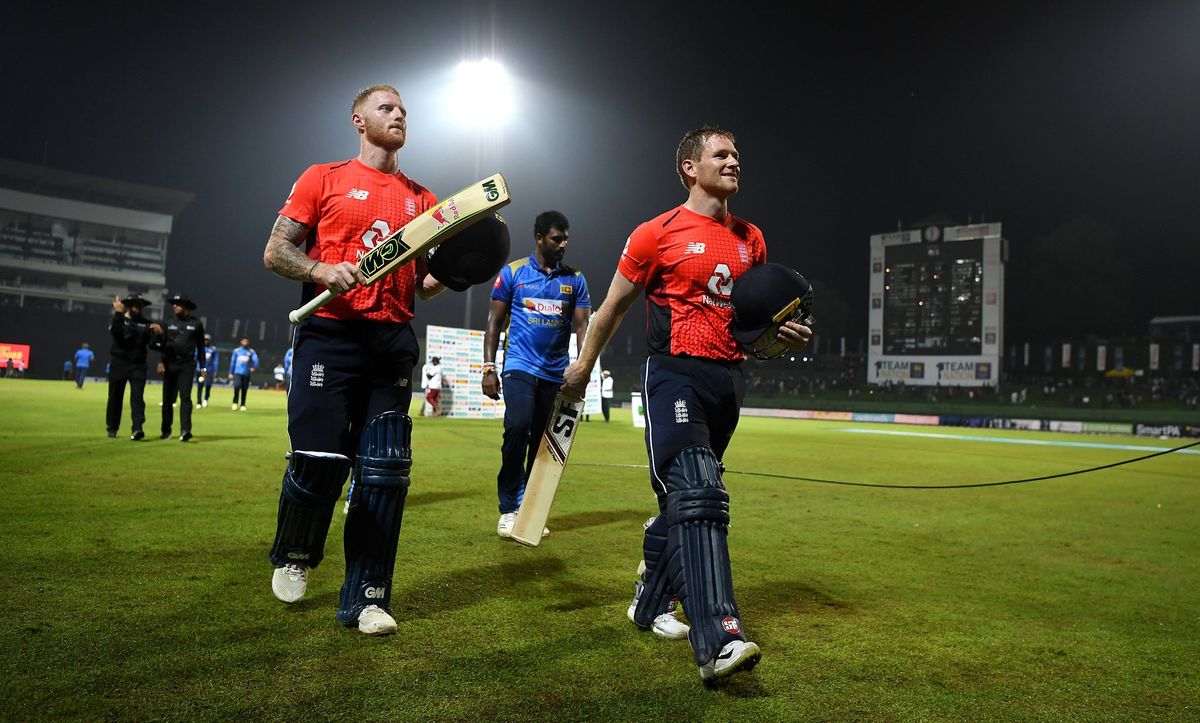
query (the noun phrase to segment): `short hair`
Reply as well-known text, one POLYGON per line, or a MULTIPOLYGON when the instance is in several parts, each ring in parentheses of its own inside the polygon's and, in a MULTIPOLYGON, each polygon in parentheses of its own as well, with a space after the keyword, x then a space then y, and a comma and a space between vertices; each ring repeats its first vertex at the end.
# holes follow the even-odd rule
POLYGON ((736 143, 734 133, 718 127, 707 126, 689 131, 685 134, 678 145, 676 157, 676 170, 685 188, 690 190, 686 176, 681 168, 684 160, 698 161, 702 154, 706 141, 712 136, 722 136, 728 138, 731 142, 736 143))
POLYGON ((360 90, 353 100, 351 109, 352 113, 357 113, 361 104, 373 93, 379 91, 387 91, 399 96, 399 92, 391 85, 387 84, 379 84, 360 90))
POLYGON ((569 223, 565 215, 558 211, 554 210, 550 210, 541 213, 536 217, 534 225, 534 235, 546 236, 552 227, 557 227, 565 231, 569 230, 569 223))

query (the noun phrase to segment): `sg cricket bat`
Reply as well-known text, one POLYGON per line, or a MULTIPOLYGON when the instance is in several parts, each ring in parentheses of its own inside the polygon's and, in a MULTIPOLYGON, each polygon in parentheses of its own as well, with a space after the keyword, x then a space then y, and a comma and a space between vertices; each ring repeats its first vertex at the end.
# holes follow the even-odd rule
MULTIPOLYGON (((484 212, 493 211, 509 203, 510 198, 505 179, 498 173, 473 184, 444 199, 383 240, 359 260, 358 268, 365 278, 363 285, 372 285, 412 259, 428 251, 479 220, 484 212)), ((337 296, 335 292, 327 289, 304 305, 289 313, 289 320, 294 324, 306 319, 337 296)))
POLYGON ((566 396, 560 392, 555 399, 552 412, 527 481, 522 502, 517 515, 511 535, 513 540, 532 547, 538 546, 571 448, 584 406, 584 401, 566 396))

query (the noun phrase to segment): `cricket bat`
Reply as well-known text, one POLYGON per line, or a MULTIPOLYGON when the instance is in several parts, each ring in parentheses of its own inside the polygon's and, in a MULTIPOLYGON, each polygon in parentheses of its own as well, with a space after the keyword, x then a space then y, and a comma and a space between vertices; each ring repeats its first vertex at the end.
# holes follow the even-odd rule
POLYGON ((522 502, 517 515, 510 538, 526 546, 537 547, 540 543, 545 525, 571 448, 584 406, 584 401, 566 396, 560 392, 555 399, 552 412, 527 481, 522 502))
MULTIPOLYGON (((492 211, 507 205, 511 201, 504 177, 499 173, 479 181, 443 199, 379 243, 359 260, 358 269, 365 278, 363 285, 372 285, 415 257, 425 253, 479 220, 485 212, 492 211)), ((289 320, 294 324, 306 319, 337 296, 335 292, 327 289, 302 306, 289 313, 289 320)))

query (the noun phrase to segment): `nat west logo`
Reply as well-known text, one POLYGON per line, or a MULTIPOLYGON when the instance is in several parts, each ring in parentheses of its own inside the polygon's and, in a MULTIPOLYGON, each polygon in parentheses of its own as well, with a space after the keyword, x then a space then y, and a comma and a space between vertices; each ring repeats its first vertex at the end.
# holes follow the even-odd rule
POLYGON ((367 200, 369 193, 368 191, 355 188, 352 188, 346 195, 346 197, 356 200, 367 200))
POLYGON ((369 587, 365 589, 364 596, 369 599, 379 599, 385 597, 386 593, 386 587, 382 586, 376 587, 369 587))
POLYGON ((545 436, 548 450, 559 464, 565 464, 578 422, 578 418, 583 405, 583 400, 562 399, 552 424, 546 429, 545 436))
POLYGON ((489 180, 483 183, 483 187, 487 201, 491 202, 496 201, 499 197, 500 193, 495 181, 489 180))
POLYGON ((359 268, 367 279, 371 279, 380 274, 390 262, 397 259, 410 250, 411 246, 402 240, 403 228, 394 235, 388 237, 363 256, 359 262, 359 268))
POLYGON ((524 303, 525 311, 547 316, 561 316, 563 313, 563 304, 561 300, 553 299, 525 298, 524 303))
POLYGON ((562 294, 569 295, 573 294, 573 286, 570 284, 560 284, 560 293, 562 294))
POLYGON ((375 248, 379 239, 388 237, 392 233, 389 224, 383 220, 376 220, 368 230, 362 235, 361 239, 368 250, 375 248))
POLYGON ((938 362, 937 367, 939 380, 972 381, 979 380, 986 380, 991 378, 991 364, 987 362, 961 362, 938 362))
POLYGON ((911 379, 923 379, 925 375, 924 362, 910 362, 882 360, 875 362, 876 377, 882 379, 894 379, 898 380, 911 379))

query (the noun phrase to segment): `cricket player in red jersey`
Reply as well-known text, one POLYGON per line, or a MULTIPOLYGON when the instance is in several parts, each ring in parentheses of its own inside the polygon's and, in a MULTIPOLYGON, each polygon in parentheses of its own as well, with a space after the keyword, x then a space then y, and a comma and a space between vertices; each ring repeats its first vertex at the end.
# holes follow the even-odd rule
MULTIPOLYGON (((676 595, 691 624, 688 634, 702 678, 707 682, 753 667, 762 655, 757 645, 747 641, 734 595, 727 539, 729 497, 723 485, 721 459, 735 430, 745 389, 740 365, 745 356, 731 332, 733 312, 730 296, 734 281, 747 270, 766 261, 766 248, 759 228, 729 213, 728 200, 739 190, 740 164, 732 133, 713 127, 687 132, 677 150, 676 169, 689 196, 683 204, 637 227, 626 243, 607 296, 592 321, 580 358, 566 370, 563 391, 582 397, 595 362, 635 299, 646 291, 648 357, 642 368, 646 426, 645 438, 659 514, 647 524, 643 544, 644 572, 640 572, 629 614, 634 623, 668 638, 679 623, 669 610, 676 595)), ((779 326, 778 340, 794 350, 803 349, 811 336, 811 328, 791 321, 779 326)))
POLYGON ((391 584, 404 505, 410 480, 412 419, 407 415, 412 394, 412 374, 419 357, 418 342, 411 326, 415 295, 426 299, 445 288, 427 273, 424 258, 411 262, 374 285, 366 286, 355 262, 376 244, 436 203, 436 196, 398 170, 397 153, 406 142, 406 109, 394 87, 382 85, 362 90, 353 101, 351 120, 360 138, 360 155, 350 160, 310 166, 297 181, 280 211, 264 253, 264 266, 282 277, 303 282, 306 301, 327 287, 341 294, 297 327, 293 342, 293 381, 288 398, 288 427, 292 450, 282 484, 275 540, 269 555, 275 568, 271 588, 280 601, 291 603, 304 597, 310 570, 320 563, 334 508, 348 474, 354 478, 344 534, 346 568, 337 619, 368 634, 390 634, 398 628, 390 613, 391 584))

